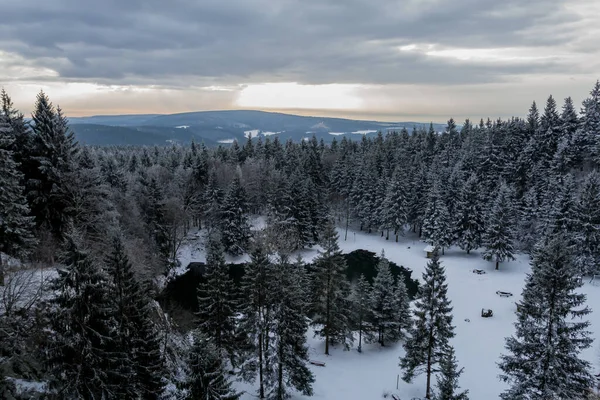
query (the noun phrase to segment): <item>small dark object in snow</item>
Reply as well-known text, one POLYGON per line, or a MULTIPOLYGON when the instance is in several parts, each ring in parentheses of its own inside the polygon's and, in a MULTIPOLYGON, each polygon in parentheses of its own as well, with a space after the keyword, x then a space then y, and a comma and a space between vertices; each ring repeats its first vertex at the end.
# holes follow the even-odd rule
POLYGON ((392 394, 392 399, 395 400, 400 400, 400 397, 394 394, 392 394))
POLYGON ((482 317, 487 318, 492 317, 493 315, 493 311, 490 309, 482 309, 481 314, 482 317))
POLYGON ((325 363, 320 361, 310 360, 310 364, 317 366, 325 367, 325 363))
POLYGON ((407 249, 410 249, 412 247, 408 246, 407 249))
POLYGON ((496 294, 497 294, 501 297, 509 297, 513 296, 513 294, 509 292, 497 291, 496 290, 496 294))
POLYGON ((485 274, 487 273, 483 270, 479 269, 474 269, 472 272, 476 274, 482 275, 480 274, 485 274))
POLYGON ((470 319, 466 318, 465 321, 466 322, 470 322, 470 319))

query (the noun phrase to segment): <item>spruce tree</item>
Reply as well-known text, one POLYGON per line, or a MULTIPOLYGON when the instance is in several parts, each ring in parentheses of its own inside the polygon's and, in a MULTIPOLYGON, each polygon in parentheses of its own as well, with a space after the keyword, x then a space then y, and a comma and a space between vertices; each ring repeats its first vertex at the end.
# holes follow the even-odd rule
POLYGON ((446 206, 441 190, 440 184, 436 179, 430 190, 428 198, 427 207, 423 221, 422 233, 426 241, 430 244, 441 248, 443 255, 445 247, 449 247, 453 241, 451 217, 446 206))
POLYGON ((225 252, 234 255, 240 255, 245 252, 250 236, 250 227, 247 216, 248 208, 246 201, 246 195, 245 191, 241 185, 239 177, 236 175, 230 185, 223 201, 220 214, 220 231, 225 252))
POLYGON ((362 273, 358 280, 354 284, 352 292, 352 298, 356 328, 358 329, 359 337, 358 345, 357 349, 359 353, 362 352, 362 345, 363 339, 368 342, 372 340, 373 337, 372 332, 373 328, 371 323, 372 319, 371 294, 371 286, 362 273))
POLYGON ((322 250, 314 262, 312 278, 312 311, 314 315, 312 325, 316 327, 315 334, 325 338, 325 354, 329 354, 329 344, 342 343, 347 349, 353 340, 349 322, 350 310, 350 287, 345 275, 346 269, 346 263, 338 244, 338 235, 331 219, 326 226, 321 241, 322 250))
POLYGON ((309 357, 306 342, 306 331, 308 327, 306 294, 304 268, 300 258, 293 264, 289 262, 287 256, 280 254, 275 271, 276 285, 273 292, 277 300, 274 305, 272 336, 268 343, 271 350, 267 352, 267 385, 268 389, 267 398, 275 400, 283 400, 290 397, 290 388, 310 397, 313 393, 312 385, 314 381, 314 377, 307 365, 309 357))
POLYGON ((166 375, 163 358, 160 347, 160 337, 152 317, 153 311, 150 296, 134 275, 133 268, 126 253, 120 238, 114 238, 111 251, 107 256, 105 260, 106 269, 112 281, 111 290, 111 297, 116 313, 117 334, 119 345, 128 356, 127 364, 129 374, 125 377, 128 383, 127 387, 135 396, 147 399, 157 399, 164 389, 163 379, 166 375))
POLYGON ((579 320, 591 312, 585 305, 586 296, 576 291, 581 285, 576 267, 572 264, 571 255, 561 234, 543 238, 535 249, 531 263, 532 271, 527 277, 517 315, 516 332, 514 336, 506 339, 507 354, 502 355, 499 366, 503 373, 500 378, 510 384, 510 388, 501 395, 501 399, 582 399, 593 382, 590 363, 579 358, 580 352, 591 345, 592 339, 588 330, 590 322, 579 320))
POLYGON ((440 265, 438 249, 435 249, 432 259, 428 262, 423 277, 424 284, 419 287, 419 292, 415 304, 414 316, 415 320, 410 332, 410 336, 404 344, 406 355, 400 359, 400 366, 404 371, 403 380, 410 383, 417 374, 425 373, 427 377, 425 398, 432 399, 432 385, 431 378, 433 374, 439 370, 439 365, 444 359, 449 340, 454 336, 454 329, 452 325, 451 304, 447 296, 447 287, 444 268, 440 265))
POLYGON ((236 400, 242 395, 231 388, 231 383, 227 378, 227 372, 220 352, 218 348, 211 339, 206 336, 200 331, 194 330, 193 345, 188 357, 188 362, 189 374, 184 386, 187 391, 186 400, 236 400))
POLYGON ((21 184, 22 177, 17 164, 13 157, 14 153, 10 149, 14 141, 13 130, 6 120, 4 114, 0 113, 0 189, 0 225, 0 286, 4 286, 4 263, 2 259, 2 252, 14 256, 24 256, 34 243, 34 238, 32 233, 34 225, 32 219, 29 215, 29 209, 24 194, 24 188, 21 184))
POLYGON ((510 190, 505 184, 501 184, 499 191, 488 218, 488 225, 483 237, 483 243, 486 249, 482 257, 487 260, 495 260, 495 270, 499 269, 499 263, 508 260, 514 260, 514 213, 514 209, 513 202, 510 190))
MULTIPOLYGON (((406 295, 406 287, 402 290, 403 282, 396 287, 389 263, 382 251, 376 270, 377 272, 373 282, 373 287, 371 293, 371 299, 370 303, 372 308, 373 324, 374 331, 377 331, 377 341, 384 347, 387 339, 388 342, 395 342, 404 336, 403 328, 406 327, 406 322, 411 320, 408 311, 408 303, 406 295), (404 321, 400 318, 406 317, 404 321)), ((402 280, 401 276, 398 280, 402 280)))
POLYGON ((82 240, 77 233, 67 235, 63 259, 65 267, 53 282, 52 288, 58 293, 51 301, 53 305, 49 315, 51 333, 48 339, 46 351, 48 365, 53 373, 52 388, 64 398, 98 399, 103 398, 125 398, 131 394, 127 389, 126 377, 128 372, 127 356, 119 345, 116 321, 116 311, 112 305, 109 280, 97 261, 80 246, 82 240))
POLYGON ((243 301, 240 311, 241 315, 238 328, 248 338, 244 356, 245 360, 241 367, 243 378, 249 382, 254 382, 258 374, 259 390, 259 398, 265 398, 266 363, 270 349, 269 340, 273 326, 273 309, 276 299, 273 292, 275 284, 275 269, 263 244, 259 243, 250 255, 250 262, 246 266, 244 275, 242 279, 241 290, 243 301))
POLYGON ((234 315, 235 309, 234 284, 229 275, 229 269, 225 261, 222 245, 218 234, 214 233, 209 236, 206 252, 206 270, 203 280, 197 288, 199 309, 198 313, 199 329, 211 339, 221 355, 228 354, 233 361, 235 350, 235 324, 234 315))
POLYGON ((434 396, 434 400, 468 400, 468 390, 464 391, 459 391, 460 387, 458 383, 458 379, 465 368, 458 369, 458 363, 455 356, 455 352, 453 346, 448 346, 444 356, 440 362, 440 373, 437 377, 437 392, 434 396))
POLYGON ((398 236, 403 233, 404 226, 408 221, 408 203, 406 186, 404 180, 404 176, 400 173, 400 169, 396 168, 392 178, 392 180, 387 189, 387 192, 382 205, 382 209, 381 220, 383 229, 393 229, 394 231, 396 243, 398 241, 398 236))
POLYGON ((482 236, 485 229, 484 222, 485 220, 479 193, 479 183, 475 174, 472 174, 465 183, 460 193, 460 197, 457 206, 456 225, 454 233, 459 247, 464 250, 469 254, 471 250, 479 248, 482 242, 482 236))

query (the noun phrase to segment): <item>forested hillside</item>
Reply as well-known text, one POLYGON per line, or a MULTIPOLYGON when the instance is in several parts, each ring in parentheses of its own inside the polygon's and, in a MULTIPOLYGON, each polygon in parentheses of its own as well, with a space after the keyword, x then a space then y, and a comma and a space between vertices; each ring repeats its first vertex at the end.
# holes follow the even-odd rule
MULTIPOLYGON (((448 340, 454 336, 445 273, 438 260, 449 247, 456 246, 468 253, 477 249, 500 270, 520 252, 532 255, 532 271, 526 281, 515 337, 509 339, 500 367, 510 387, 503 399, 580 399, 593 384, 591 365, 577 357, 593 340, 587 329, 585 296, 577 293, 582 277, 600 275, 600 85, 598 81, 578 111, 569 97, 560 106, 552 96, 539 108, 534 102, 524 119, 464 121, 460 128, 452 118, 442 133, 431 129, 399 130, 352 142, 345 137, 327 144, 313 136, 309 140, 280 142, 277 136, 250 138, 230 146, 209 147, 202 143, 147 147, 96 147, 77 144, 63 111, 42 92, 38 95, 30 124, 13 106, 9 95, 2 91, 0 117, 0 374, 0 398, 130 399, 237 399, 241 395, 232 381, 238 379, 254 384, 259 398, 284 399, 292 393, 312 395, 315 376, 308 367, 307 332, 309 328, 329 346, 360 349, 363 341, 385 346, 398 342, 407 349, 398 369, 407 382, 420 373, 442 377, 435 393, 445 393, 440 399, 459 399, 456 384, 460 371, 448 340), (364 277, 350 281, 339 244, 352 229, 377 233, 392 243, 412 232, 434 248, 416 301, 410 306, 404 275, 393 272, 383 252, 371 283, 364 277), (179 254, 191 230, 205 238, 206 272, 197 289, 199 310, 188 327, 178 326, 155 300, 181 267, 179 254), (225 256, 250 255, 239 286, 230 279, 225 256), (298 255, 298 249, 317 247, 319 255, 309 264, 298 255), (254 229, 251 222, 254 216, 265 217, 265 229, 254 229), (25 382, 37 384, 35 391, 19 389, 25 382), (571 313, 584 318, 575 324, 566 321, 571 313), (43 279, 26 271, 46 271, 43 279)), ((434 380, 427 379, 427 398, 432 398, 434 380)))

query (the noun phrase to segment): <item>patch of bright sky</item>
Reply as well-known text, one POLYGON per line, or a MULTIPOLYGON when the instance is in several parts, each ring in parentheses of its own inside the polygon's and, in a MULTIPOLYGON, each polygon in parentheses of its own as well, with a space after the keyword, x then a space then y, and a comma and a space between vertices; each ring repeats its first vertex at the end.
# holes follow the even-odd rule
POLYGON ((554 51, 549 54, 544 54, 543 50, 539 48, 536 49, 522 48, 450 48, 437 46, 433 44, 410 44, 397 47, 402 52, 409 52, 422 54, 426 56, 436 57, 481 63, 502 62, 512 63, 517 62, 527 62, 554 59, 559 56, 554 51))
POLYGON ((349 84, 304 85, 293 82, 275 83, 251 84, 244 87, 241 91, 235 104, 239 107, 256 108, 276 108, 343 109, 347 110, 358 109, 362 108, 363 102, 357 92, 361 85, 349 84))

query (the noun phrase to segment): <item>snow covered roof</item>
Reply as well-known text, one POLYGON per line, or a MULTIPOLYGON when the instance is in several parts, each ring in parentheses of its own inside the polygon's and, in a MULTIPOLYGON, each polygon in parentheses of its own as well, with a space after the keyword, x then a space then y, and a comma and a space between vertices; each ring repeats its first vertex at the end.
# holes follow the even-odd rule
POLYGON ((430 253, 428 252, 433 252, 435 249, 435 247, 431 245, 427 245, 429 246, 425 247, 424 251, 430 253))

